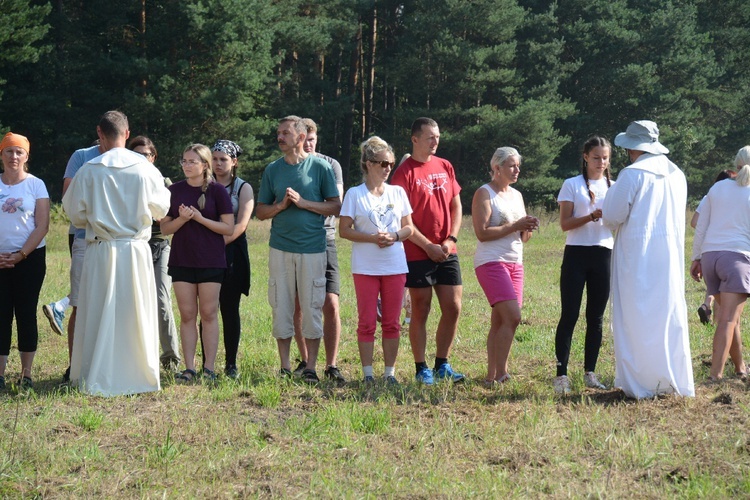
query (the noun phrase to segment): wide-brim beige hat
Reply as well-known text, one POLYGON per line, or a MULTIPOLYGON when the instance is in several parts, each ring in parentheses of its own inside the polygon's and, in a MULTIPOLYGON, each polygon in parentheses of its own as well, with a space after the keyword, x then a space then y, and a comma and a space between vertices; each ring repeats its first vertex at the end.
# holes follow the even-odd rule
POLYGON ((659 135, 659 131, 656 123, 646 120, 641 120, 630 123, 625 132, 621 133, 616 136, 614 141, 615 145, 627 149, 641 151, 654 154, 668 154, 669 150, 658 141, 659 135))

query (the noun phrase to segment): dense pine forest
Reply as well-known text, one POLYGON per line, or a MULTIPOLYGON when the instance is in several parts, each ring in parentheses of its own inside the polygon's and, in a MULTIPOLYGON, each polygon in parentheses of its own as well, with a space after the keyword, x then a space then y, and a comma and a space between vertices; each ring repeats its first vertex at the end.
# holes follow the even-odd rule
MULTIPOLYGON (((25 134, 31 139, 31 170, 46 181, 53 199, 59 199, 64 168, 71 151, 92 144, 99 115, 109 109, 120 109, 129 115, 132 134, 148 134, 159 147, 158 166, 169 176, 181 177, 177 159, 187 144, 227 138, 243 145, 242 174, 257 186, 264 164, 278 155, 274 132, 277 118, 291 113, 313 118, 319 125, 319 150, 342 161, 347 186, 359 182, 357 145, 374 133, 394 144, 398 156, 409 151, 409 126, 415 117, 426 115, 439 121, 442 137, 438 154, 454 162, 467 202, 476 187, 487 179, 489 160, 496 146, 513 145, 526 157, 518 186, 530 204, 553 206, 562 179, 579 169, 579 146, 593 133, 612 138, 634 119, 656 120, 671 157, 687 173, 692 201, 700 198, 720 169, 729 167, 738 148, 750 142, 750 87, 743 62, 750 46, 750 3, 743 0, 691 0, 654 1, 638 0, 325 0, 0 0, 0 129, 25 134)), ((615 172, 628 162, 620 150, 612 160, 615 172)))

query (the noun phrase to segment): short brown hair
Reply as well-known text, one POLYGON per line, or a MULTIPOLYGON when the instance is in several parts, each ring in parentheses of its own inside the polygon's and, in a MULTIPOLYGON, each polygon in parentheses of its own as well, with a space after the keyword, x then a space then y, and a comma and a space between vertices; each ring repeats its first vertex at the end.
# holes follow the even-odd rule
POLYGON ((104 136, 108 138, 113 139, 125 135, 129 128, 128 120, 126 115, 120 111, 110 110, 103 114, 99 122, 98 126, 104 136))

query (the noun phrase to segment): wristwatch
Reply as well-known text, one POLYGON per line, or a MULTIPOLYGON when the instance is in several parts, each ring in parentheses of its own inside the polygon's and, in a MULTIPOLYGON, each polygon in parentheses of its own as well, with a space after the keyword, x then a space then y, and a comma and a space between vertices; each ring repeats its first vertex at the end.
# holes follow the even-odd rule
POLYGON ((457 237, 450 235, 446 238, 446 239, 450 240, 455 243, 457 243, 458 240, 457 237))

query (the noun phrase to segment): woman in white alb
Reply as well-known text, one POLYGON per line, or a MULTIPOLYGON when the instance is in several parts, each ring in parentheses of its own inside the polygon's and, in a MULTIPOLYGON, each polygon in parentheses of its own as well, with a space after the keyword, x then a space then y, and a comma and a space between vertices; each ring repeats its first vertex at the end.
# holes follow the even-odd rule
POLYGON ((364 183, 350 189, 345 195, 340 213, 339 231, 341 237, 352 241, 351 264, 357 300, 358 318, 357 336, 365 384, 375 382, 372 368, 375 330, 377 323, 378 297, 381 303, 383 357, 385 366, 384 378, 387 383, 396 385, 395 370, 400 334, 400 313, 403 300, 404 286, 408 269, 402 242, 412 235, 411 208, 406 193, 403 188, 385 183, 394 165, 394 154, 391 146, 376 135, 361 144, 362 153, 361 166, 364 177, 364 183))

